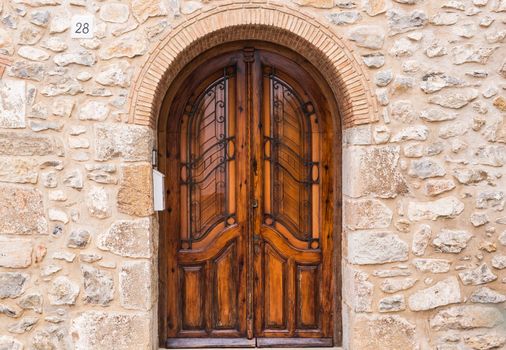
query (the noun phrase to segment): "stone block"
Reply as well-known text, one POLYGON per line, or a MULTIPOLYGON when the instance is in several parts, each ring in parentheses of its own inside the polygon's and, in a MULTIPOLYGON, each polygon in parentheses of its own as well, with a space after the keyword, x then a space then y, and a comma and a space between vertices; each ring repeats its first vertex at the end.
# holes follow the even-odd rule
POLYGON ((460 272, 459 276, 462 281, 463 285, 479 285, 488 283, 494 281, 498 278, 491 270, 485 262, 478 267, 474 269, 468 271, 460 272))
POLYGON ((70 330, 74 343, 75 350, 108 350, 112 349, 119 350, 151 350, 151 332, 150 315, 147 314, 135 313, 87 311, 82 313, 74 319, 70 330))
POLYGON ((165 5, 164 1, 158 0, 132 0, 131 3, 132 14, 139 23, 145 22, 148 18, 167 15, 169 12, 165 5))
POLYGON ((97 245, 99 249, 108 251, 121 256, 137 258, 149 258, 152 254, 152 226, 151 221, 148 217, 144 219, 134 220, 119 220, 113 223, 107 231, 99 236, 97 240, 97 245))
POLYGON ((127 124, 120 124, 104 123, 102 124, 95 124, 94 130, 95 136, 95 158, 99 161, 105 161, 116 157, 120 157, 127 161, 151 161, 151 152, 153 148, 153 134, 150 128, 142 126, 127 124))
POLYGON ((401 317, 396 315, 382 316, 372 315, 374 316, 362 316, 358 317, 353 324, 350 336, 350 349, 371 350, 415 350, 415 332, 416 328, 414 324, 401 317))
POLYGON ((372 264, 379 264, 391 262, 407 261, 409 248, 407 243, 400 239, 398 235, 390 232, 375 232, 359 231, 348 234, 348 259, 350 263, 359 265, 372 264))
POLYGON ((48 292, 49 301, 51 305, 74 305, 78 296, 80 289, 79 285, 71 280, 67 277, 63 276, 59 276, 54 279, 48 292))
POLYGON ((33 133, 19 132, 0 132, 0 156, 37 156, 56 155, 58 153, 58 146, 54 138, 44 135, 34 135, 33 133))
POLYGON ((147 311, 151 309, 153 302, 153 289, 154 285, 152 279, 153 273, 151 263, 144 261, 137 262, 126 262, 122 264, 119 276, 119 285, 120 301, 122 306, 127 309, 140 310, 147 311))
POLYGON ((418 280, 413 278, 392 279, 388 278, 382 282, 380 287, 383 292, 391 294, 396 293, 400 291, 406 290, 411 288, 415 285, 418 280))
POLYGON ((23 350, 23 344, 14 338, 6 335, 0 335, 0 349, 5 350, 23 350))
POLYGON ((31 265, 32 261, 32 257, 31 257, 33 249, 31 242, 29 240, 13 239, 0 236, 0 267, 15 268, 25 268, 31 265))
POLYGON ((412 263, 416 270, 425 273, 445 273, 449 272, 452 263, 448 260, 442 259, 424 259, 418 258, 420 259, 412 259, 412 263))
POLYGON ((30 189, 0 185, 0 219, 0 234, 16 234, 20 235, 39 234, 48 234, 48 225, 46 217, 45 218, 41 192, 36 189, 30 189))
POLYGON ((90 216, 98 218, 103 219, 107 218, 111 216, 111 210, 109 200, 109 196, 107 192, 104 187, 93 186, 88 192, 86 198, 86 205, 88 209, 90 216))
POLYGON ((26 125, 25 119, 26 111, 26 101, 25 82, 23 81, 9 80, 5 80, 0 81, 0 128, 24 128, 26 125))
POLYGON ((0 272, 0 299, 9 298, 16 298, 24 293, 27 283, 29 279, 29 275, 24 273, 10 272, 0 272))
POLYGON ((467 305, 461 306, 454 306, 440 311, 430 319, 430 327, 438 331, 447 330, 468 330, 478 328, 491 328, 504 323, 504 317, 499 309, 493 306, 467 305))
POLYGON ((414 255, 418 256, 422 256, 424 254, 427 247, 429 243, 430 238, 432 234, 432 231, 430 226, 426 224, 422 224, 413 235, 412 247, 411 249, 414 255))
POLYGON ((406 309, 405 299, 403 295, 399 294, 400 295, 395 295, 383 298, 379 301, 379 305, 378 308, 380 312, 393 312, 402 311, 406 309))
POLYGON ((142 163, 144 164, 129 165, 123 166, 121 169, 122 174, 117 199, 117 203, 118 211, 133 216, 150 216, 153 212, 152 181, 152 166, 148 163, 142 163))
POLYGON ((409 202, 407 212, 409 220, 413 221, 430 220, 436 220, 439 218, 454 218, 461 214, 464 209, 464 203, 452 196, 448 196, 434 201, 422 202, 409 202))
POLYGON ((438 307, 461 302, 462 300, 459 283, 456 277, 452 276, 435 284, 431 287, 419 291, 411 295, 408 299, 409 308, 414 311, 430 310, 438 307))
POLYGON ((112 273, 105 270, 97 269, 90 265, 82 265, 81 270, 83 279, 84 291, 84 302, 91 304, 96 304, 104 306, 108 305, 114 299, 114 283, 112 273))
POLYGON ((400 171, 398 164, 399 163, 400 147, 396 146, 373 146, 371 147, 349 147, 344 149, 343 156, 343 164, 347 164, 347 170, 343 175, 343 193, 354 198, 370 194, 377 197, 384 198, 393 198, 400 194, 405 194, 409 191, 406 182, 400 171))
POLYGON ((469 241, 473 236, 466 231, 442 229, 434 239, 432 242, 432 244, 438 252, 447 253, 451 253, 455 254, 459 253, 466 248, 469 241))
POLYGON ((373 200, 368 199, 364 200, 349 200, 345 201, 344 210, 344 220, 346 227, 354 230, 359 229, 386 228, 390 225, 393 214, 389 208, 379 200, 373 200))

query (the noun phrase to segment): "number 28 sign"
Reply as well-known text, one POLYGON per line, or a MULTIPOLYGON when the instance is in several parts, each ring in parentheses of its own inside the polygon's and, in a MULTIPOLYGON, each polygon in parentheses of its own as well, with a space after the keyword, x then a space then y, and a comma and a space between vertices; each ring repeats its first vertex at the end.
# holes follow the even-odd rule
POLYGON ((93 16, 89 15, 77 15, 72 17, 71 22, 71 38, 78 38, 89 39, 93 38, 94 34, 94 20, 93 16))

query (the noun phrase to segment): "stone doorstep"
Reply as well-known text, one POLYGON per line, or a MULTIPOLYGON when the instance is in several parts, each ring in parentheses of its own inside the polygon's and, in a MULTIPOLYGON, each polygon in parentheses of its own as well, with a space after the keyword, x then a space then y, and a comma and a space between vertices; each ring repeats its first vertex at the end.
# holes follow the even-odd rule
MULTIPOLYGON (((292 349, 311 350, 344 350, 343 348, 339 347, 333 347, 313 348, 293 348, 287 347, 285 348, 264 348, 263 349, 274 350, 283 350, 292 349)), ((236 350, 244 350, 258 349, 262 349, 263 348, 227 348, 227 349, 236 350)), ((186 348, 180 348, 182 349, 174 348, 168 349, 164 348, 160 348, 157 350, 189 350, 186 348)), ((221 349, 223 348, 198 348, 198 350, 212 350, 221 349)))

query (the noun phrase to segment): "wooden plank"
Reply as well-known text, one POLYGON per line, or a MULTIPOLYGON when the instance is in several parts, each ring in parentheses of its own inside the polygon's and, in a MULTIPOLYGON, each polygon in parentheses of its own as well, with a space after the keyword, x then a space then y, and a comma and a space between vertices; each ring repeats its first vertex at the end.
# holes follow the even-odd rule
POLYGON ((226 347, 231 348, 253 348, 257 345, 255 339, 239 338, 171 338, 166 340, 166 348, 170 349, 171 348, 222 348, 226 347))
POLYGON ((332 338, 257 338, 256 343, 257 347, 265 347, 269 348, 278 347, 288 348, 293 347, 333 347, 333 342, 332 338))

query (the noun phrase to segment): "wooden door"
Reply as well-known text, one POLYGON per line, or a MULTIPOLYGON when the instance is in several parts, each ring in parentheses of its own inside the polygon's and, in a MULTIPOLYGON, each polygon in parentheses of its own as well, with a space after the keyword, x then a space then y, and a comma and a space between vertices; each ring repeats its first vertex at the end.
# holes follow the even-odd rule
POLYGON ((167 148, 167 158, 161 165, 167 176, 168 210, 161 218, 165 244, 161 243, 162 255, 160 292, 164 294, 160 326, 168 347, 219 346, 333 346, 334 277, 333 272, 333 211, 331 133, 324 129, 328 111, 310 76, 292 61, 271 52, 249 48, 212 59, 189 75, 171 109, 164 135, 167 148))

